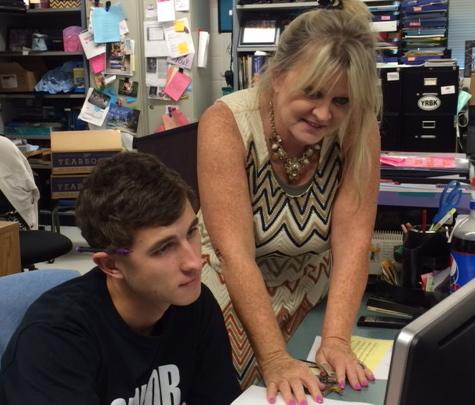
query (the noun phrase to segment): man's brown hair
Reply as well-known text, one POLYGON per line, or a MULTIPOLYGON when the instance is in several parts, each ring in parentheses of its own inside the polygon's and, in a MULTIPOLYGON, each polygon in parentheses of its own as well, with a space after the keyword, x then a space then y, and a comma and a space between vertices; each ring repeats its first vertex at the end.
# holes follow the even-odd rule
POLYGON ((152 155, 144 153, 122 152, 111 158, 102 160, 85 181, 79 196, 76 212, 76 220, 83 236, 91 247, 103 249, 109 248, 114 249, 132 247, 136 231, 145 228, 170 225, 178 219, 183 212, 187 199, 194 207, 196 203, 196 198, 192 190, 180 176, 173 170, 165 166, 159 159, 152 155))

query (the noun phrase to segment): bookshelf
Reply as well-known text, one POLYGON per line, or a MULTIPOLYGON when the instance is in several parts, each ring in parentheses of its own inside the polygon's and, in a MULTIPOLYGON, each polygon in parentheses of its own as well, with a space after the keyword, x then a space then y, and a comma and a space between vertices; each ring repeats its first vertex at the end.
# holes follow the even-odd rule
POLYGON ((19 137, 29 139, 41 139, 46 141, 49 137, 47 129, 82 129, 76 126, 76 117, 85 98, 85 90, 88 86, 87 64, 82 52, 64 52, 63 37, 63 29, 70 26, 86 27, 85 8, 85 0, 81 0, 81 7, 67 8, 47 8, 29 9, 15 12, 6 10, 0 11, 0 63, 3 67, 0 76, 2 86, 0 90, 0 101, 2 108, 0 114, 0 133, 10 137, 19 137), (34 91, 33 87, 47 71, 61 66, 66 62, 71 62, 82 69, 75 69, 75 73, 82 84, 67 92, 58 92, 54 94, 34 91), (43 51, 33 50, 33 38, 38 33, 45 35, 47 49, 43 51), (12 77, 12 86, 6 85, 9 76, 12 77), (18 63, 17 70, 11 68, 11 63, 18 63))
POLYGON ((270 56, 275 52, 280 34, 288 23, 300 14, 317 6, 317 1, 289 2, 257 3, 253 4, 242 4, 241 0, 234 0, 233 7, 233 38, 232 49, 234 80, 234 89, 240 89, 252 86, 253 68, 254 67, 254 75, 258 66, 262 66, 262 61, 266 55, 270 56), (253 35, 249 35, 251 39, 247 42, 243 41, 247 29, 258 38, 255 43, 251 43, 253 35), (273 39, 269 30, 269 26, 275 27, 275 34, 273 39), (261 31, 252 31, 253 28, 261 29, 261 31))

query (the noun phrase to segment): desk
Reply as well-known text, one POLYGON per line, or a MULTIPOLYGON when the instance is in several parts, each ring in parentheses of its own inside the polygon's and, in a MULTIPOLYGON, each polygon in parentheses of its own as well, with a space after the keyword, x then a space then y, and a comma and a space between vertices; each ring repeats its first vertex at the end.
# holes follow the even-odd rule
POLYGON ((14 222, 0 221, 0 276, 21 272, 19 239, 19 225, 14 222))
MULTIPOLYGON (((324 305, 320 305, 307 315, 288 344, 289 353, 296 358, 305 359, 313 343, 315 336, 321 334, 324 312, 324 305)), ((330 394, 329 398, 350 401, 367 402, 376 405, 383 405, 384 401, 386 385, 386 381, 378 380, 370 384, 368 388, 363 388, 361 392, 355 391, 349 387, 345 388, 343 395, 334 394, 330 394)), ((366 328, 368 327, 360 328, 355 326, 352 334, 372 338, 393 339, 399 331, 398 329, 366 328)), ((369 314, 364 305, 361 305, 357 318, 361 315, 369 314)), ((366 296, 362 301, 366 304, 366 296)))

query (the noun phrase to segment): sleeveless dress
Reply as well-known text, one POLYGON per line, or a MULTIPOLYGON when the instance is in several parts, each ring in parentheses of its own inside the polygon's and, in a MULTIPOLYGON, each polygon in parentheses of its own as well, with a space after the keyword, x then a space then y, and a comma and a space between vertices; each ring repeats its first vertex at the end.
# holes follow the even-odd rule
MULTIPOLYGON (((309 183, 302 187, 291 187, 281 184, 273 172, 260 116, 256 89, 247 89, 222 97, 219 101, 224 102, 232 111, 246 148, 246 169, 252 206, 256 249, 256 261, 261 271, 271 298, 273 309, 284 337, 288 341, 308 312, 324 298, 328 290, 329 273, 331 268, 330 227, 332 206, 339 183, 342 165, 338 142, 332 137, 323 140, 317 170, 309 183)), ((201 280, 211 289, 222 309, 232 348, 233 360, 243 389, 259 381, 260 377, 254 354, 242 325, 234 310, 221 273, 219 260, 214 250, 204 224, 201 210, 198 214, 203 247, 204 264, 201 280)))

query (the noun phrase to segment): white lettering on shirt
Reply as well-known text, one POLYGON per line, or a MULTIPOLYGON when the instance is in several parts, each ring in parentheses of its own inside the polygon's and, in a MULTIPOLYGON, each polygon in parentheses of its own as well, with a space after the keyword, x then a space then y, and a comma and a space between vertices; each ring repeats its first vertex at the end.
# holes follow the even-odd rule
MULTIPOLYGON (((128 400, 121 398, 114 399, 111 403, 111 405, 180 405, 181 402, 181 391, 179 387, 180 377, 179 370, 177 366, 173 364, 160 366, 153 370, 149 378, 148 382, 140 387, 135 388, 134 396, 129 398, 128 400)), ((183 401, 182 405, 186 405, 183 401)))

